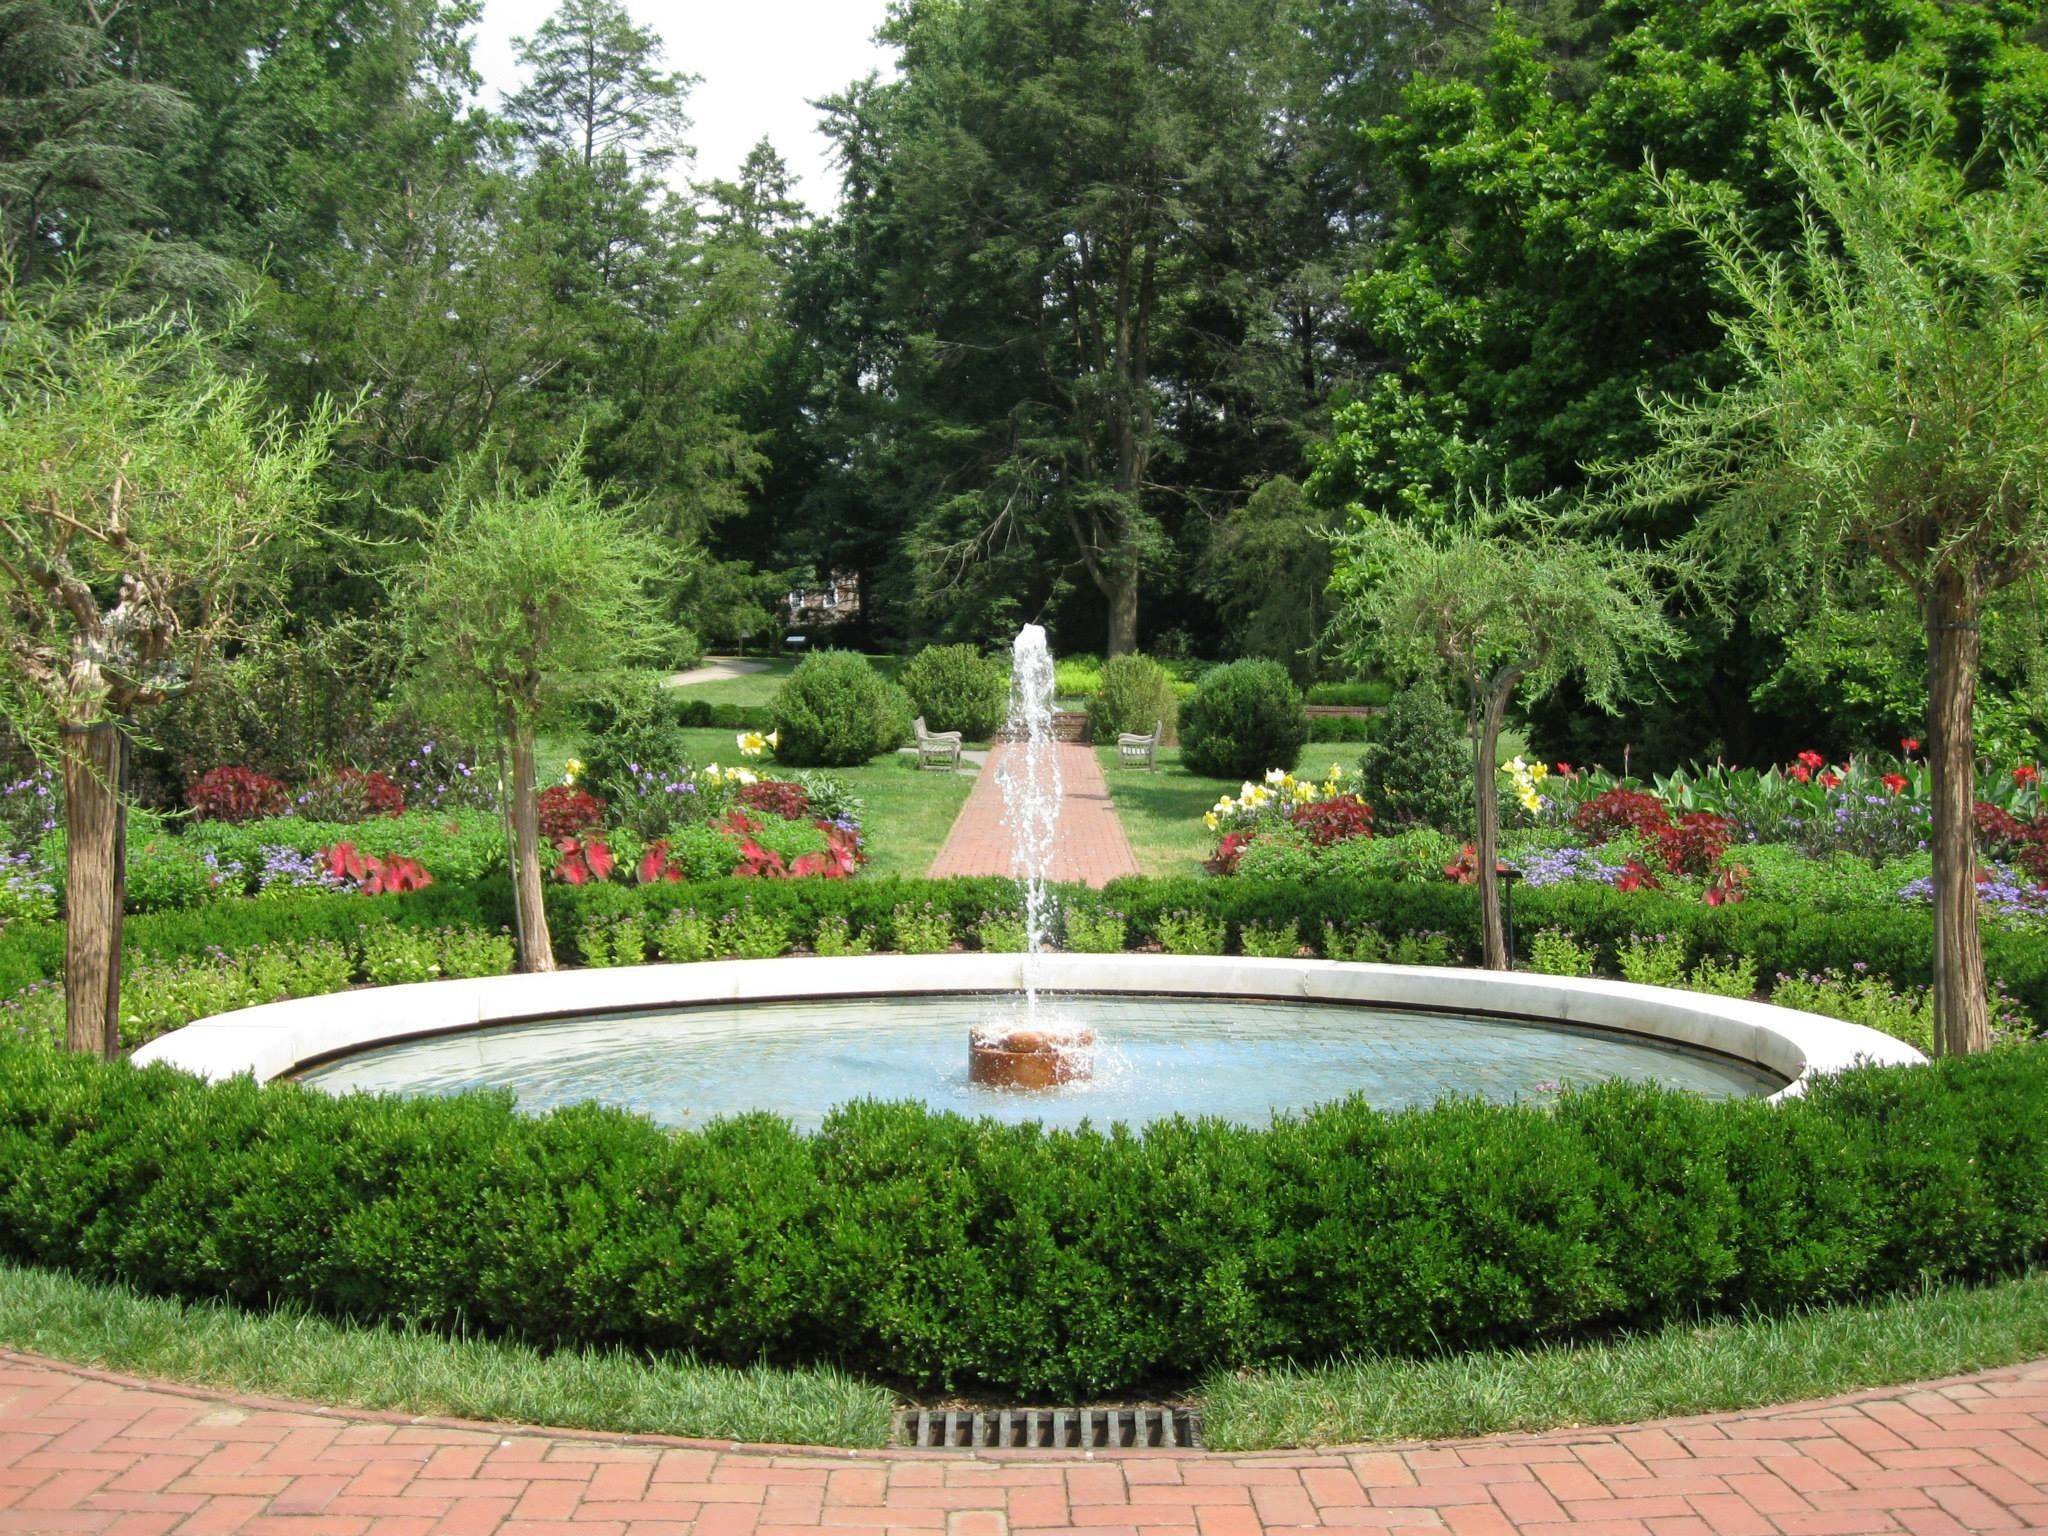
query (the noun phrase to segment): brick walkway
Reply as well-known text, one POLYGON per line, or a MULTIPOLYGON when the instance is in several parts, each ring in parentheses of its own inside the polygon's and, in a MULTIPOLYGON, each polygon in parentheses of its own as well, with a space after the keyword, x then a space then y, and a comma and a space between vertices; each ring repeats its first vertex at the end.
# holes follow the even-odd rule
POLYGON ((202 1536, 813 1536, 852 1529, 943 1532, 950 1536, 1254 1536, 1273 1531, 1359 1528, 1431 1536, 1839 1536, 2048 1530, 2048 1363, 1824 1403, 1608 1431, 1577 1431, 1390 1450, 1229 1458, 1191 1453, 802 1453, 444 1423, 272 1403, 143 1383, 0 1352, 0 1532, 202 1536))
MULTIPOLYGON (((1056 746, 1063 789, 1052 879, 1099 887, 1116 878, 1140 873, 1127 837, 1115 813, 1103 772, 1091 746, 1063 741, 1056 746)), ((1013 875, 1011 835, 1003 820, 1004 806, 996 772, 1008 754, 1023 750, 1017 743, 997 744, 930 870, 931 876, 1013 875)))

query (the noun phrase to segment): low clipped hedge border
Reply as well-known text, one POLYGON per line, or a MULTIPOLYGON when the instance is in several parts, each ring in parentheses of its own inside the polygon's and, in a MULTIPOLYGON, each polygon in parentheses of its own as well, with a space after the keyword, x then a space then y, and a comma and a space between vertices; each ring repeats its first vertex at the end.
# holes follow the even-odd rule
POLYGON ((330 1315, 473 1330, 551 1345, 621 1345, 737 1364, 830 1363, 923 1388, 1088 1398, 1263 1363, 1527 1344, 1702 1313, 1820 1303, 2011 1271, 2048 1255, 2048 1052, 2020 1048, 1918 1069, 1858 1070, 1785 1105, 1702 1099, 1619 1082, 1564 1096, 1549 1110, 1461 1101, 1393 1115, 1347 1101, 1261 1130, 1174 1120, 1135 1136, 971 1121, 906 1105, 852 1104, 807 1136, 764 1114, 670 1135, 634 1115, 585 1107, 524 1119, 505 1096, 334 1099, 293 1084, 220 1083, 16 1045, 0 1047, 0 1256, 167 1295, 302 1305, 330 1315))
MULTIPOLYGON (((1695 958, 1753 958, 1762 977, 1864 964, 1899 988, 1932 983, 1932 921, 1928 911, 1900 906, 1828 913, 1756 900, 1713 909, 1683 897, 1575 883, 1513 893, 1514 922, 1522 944, 1542 927, 1560 928, 1599 951, 1603 970, 1616 972, 1618 948, 1634 934, 1682 936, 1695 958)), ((1127 916, 1132 945, 1155 941, 1162 916, 1186 910, 1224 919, 1233 926, 1297 922, 1304 943, 1319 944, 1324 925, 1445 933, 1469 956, 1478 946, 1478 903, 1474 889, 1436 881, 1329 881, 1310 884, 1259 880, 1137 877, 1114 882, 1102 893, 1066 891, 1063 900, 1107 903, 1127 916)), ((719 913, 747 903, 788 915, 799 939, 809 935, 820 917, 843 914, 853 926, 883 929, 896 906, 928 903, 952 915, 957 932, 967 934, 982 914, 1015 906, 1015 883, 1001 879, 860 879, 840 881, 721 880, 687 885, 550 887, 547 897, 558 951, 574 958, 576 936, 591 919, 634 911, 655 919, 684 907, 719 913)), ((504 881, 441 885, 413 895, 373 898, 322 892, 223 902, 185 911, 130 917, 125 928, 130 959, 172 959, 290 939, 333 938, 347 943, 366 925, 508 927, 513 914, 504 881)), ((2048 945, 2039 936, 1985 926, 1986 968, 2042 1031, 2048 1031, 2048 945)), ((16 922, 0 932, 0 997, 62 975, 62 924, 16 922)))

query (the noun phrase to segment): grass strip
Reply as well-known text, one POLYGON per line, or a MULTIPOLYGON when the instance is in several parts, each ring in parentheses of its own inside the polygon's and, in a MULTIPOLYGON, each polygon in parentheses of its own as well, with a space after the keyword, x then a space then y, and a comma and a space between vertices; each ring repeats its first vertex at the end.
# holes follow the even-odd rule
POLYGON ((253 1312, 222 1304, 169 1301, 42 1270, 0 1264, 0 1345, 72 1363, 197 1386, 364 1409, 599 1431, 840 1447, 879 1447, 889 1438, 893 1395, 832 1369, 733 1369, 606 1349, 547 1353, 514 1343, 448 1336, 416 1329, 345 1325, 291 1311, 253 1312))
POLYGON ((1233 1451, 1449 1438, 1639 1421, 1793 1402, 2007 1366, 2048 1355, 2048 1273, 1977 1287, 1940 1287, 1866 1306, 1843 1306, 1701 1324, 1683 1324, 1602 1342, 1466 1354, 1425 1360, 1383 1358, 1215 1376, 1204 1390, 1204 1436, 1210 1448, 1233 1451))

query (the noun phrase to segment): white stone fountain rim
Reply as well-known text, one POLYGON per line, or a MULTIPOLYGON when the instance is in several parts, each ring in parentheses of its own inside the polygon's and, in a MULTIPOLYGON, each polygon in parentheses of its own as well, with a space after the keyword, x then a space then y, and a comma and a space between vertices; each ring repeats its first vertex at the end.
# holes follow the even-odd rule
MULTIPOLYGON (((1015 993, 1021 984, 1022 955, 975 952, 920 956, 810 957, 588 969, 361 989, 264 1005, 206 1018, 157 1039, 134 1053, 136 1064, 164 1063, 215 1081, 248 1074, 263 1082, 369 1048, 450 1032, 575 1016, 703 1005, 910 994, 1015 993)), ((1455 1014, 1501 1016, 1611 1031, 1733 1057, 1788 1082, 1772 1099, 1801 1095, 1813 1078, 1860 1064, 1922 1064, 1926 1057, 1907 1044, 1863 1026, 1761 1003, 1613 981, 1436 967, 1411 967, 1290 959, 1063 953, 1039 956, 1039 984, 1056 992, 1328 1002, 1455 1014)))

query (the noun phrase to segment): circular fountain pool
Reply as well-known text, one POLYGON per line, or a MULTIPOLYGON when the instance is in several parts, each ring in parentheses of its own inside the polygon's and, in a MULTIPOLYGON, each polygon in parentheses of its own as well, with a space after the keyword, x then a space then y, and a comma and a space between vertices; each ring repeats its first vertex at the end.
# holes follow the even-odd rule
POLYGON ((1131 955, 1044 955, 1036 966, 1056 1008, 1097 1033, 1093 1080, 1043 1092, 996 1092, 967 1083, 969 1029, 1005 1019, 1023 975, 1020 955, 973 954, 717 962, 429 983, 300 999, 206 1019, 143 1047, 137 1063, 164 1062, 211 1077, 301 1075, 327 1088, 436 1093, 486 1085, 512 1088, 528 1110, 594 1099, 638 1109, 669 1125, 758 1108, 812 1124, 833 1105, 863 1098, 915 1098, 942 1109, 1050 1122, 1141 1123, 1174 1112, 1254 1121, 1356 1093, 1390 1108, 1452 1095, 1540 1099, 1560 1086, 1619 1075, 1720 1095, 1800 1093, 1811 1077, 1860 1062, 1917 1063, 1918 1052, 1874 1030, 1756 1003, 1612 982, 1490 972, 1272 960, 1131 955))
POLYGON ((810 1130, 836 1105, 862 1098, 921 1101, 933 1109, 1066 1126, 1086 1121, 1140 1125, 1173 1115, 1218 1116, 1249 1124, 1355 1094, 1386 1110, 1425 1105, 1451 1095, 1538 1100, 1565 1087, 1620 1076, 1718 1096, 1773 1093, 1785 1080, 1727 1057, 1615 1033, 1514 1020, 1454 1016, 1327 1003, 1161 996, 1073 995, 1045 1000, 1054 1020, 1093 1028, 1097 1038, 1091 1079, 1038 1090, 981 1087, 969 1081, 966 1031, 1015 1005, 985 996, 944 994, 912 998, 853 998, 692 1008, 496 1027, 402 1043, 355 1054, 304 1073, 304 1079, 326 1090, 450 1093, 479 1088, 511 1089, 529 1112, 589 1101, 641 1112, 664 1126, 686 1126, 757 1109, 775 1112, 810 1130))

